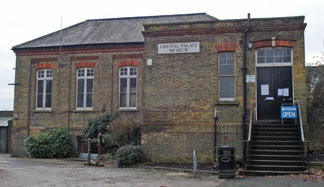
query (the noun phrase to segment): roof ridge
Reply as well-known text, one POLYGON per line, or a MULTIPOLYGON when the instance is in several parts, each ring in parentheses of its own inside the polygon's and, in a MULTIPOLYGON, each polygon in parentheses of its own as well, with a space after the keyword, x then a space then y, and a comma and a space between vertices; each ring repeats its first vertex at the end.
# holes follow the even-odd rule
POLYGON ((141 19, 145 18, 146 19, 153 18, 166 17, 183 16, 189 16, 202 15, 206 15, 210 17, 211 18, 218 19, 214 17, 207 14, 208 13, 202 12, 200 13, 196 13, 182 14, 178 14, 162 15, 147 16, 143 16, 127 17, 123 17, 111 18, 95 19, 90 19, 86 20, 86 22, 91 21, 102 21, 115 20, 132 19, 141 19))

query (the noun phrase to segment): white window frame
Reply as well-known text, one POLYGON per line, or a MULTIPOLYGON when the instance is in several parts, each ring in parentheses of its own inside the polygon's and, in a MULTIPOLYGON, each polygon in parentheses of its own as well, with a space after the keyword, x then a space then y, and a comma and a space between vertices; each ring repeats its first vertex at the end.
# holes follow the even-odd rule
POLYGON ((217 100, 222 101, 235 101, 236 99, 236 77, 235 70, 236 64, 235 66, 236 62, 235 64, 236 61, 235 52, 231 51, 225 52, 219 52, 218 55, 218 89, 219 87, 218 92, 219 99, 217 100), (220 54, 224 54, 222 53, 232 53, 233 55, 234 64, 233 65, 234 71, 233 69, 233 74, 229 75, 220 75, 220 54), (220 85, 221 85, 220 81, 220 77, 233 77, 234 79, 234 97, 232 98, 221 98, 220 89, 220 85))
POLYGON ((121 110, 129 109, 132 110, 136 110, 137 108, 137 98, 138 78, 138 68, 134 66, 124 66, 119 68, 119 92, 118 90, 119 99, 118 103, 120 111, 121 110), (135 107, 128 106, 130 105, 130 79, 132 78, 136 78, 136 98, 135 107), (121 92, 120 94, 121 88, 121 78, 126 78, 127 80, 126 98, 126 107, 122 107, 120 106, 121 104, 120 100, 121 92), (135 68, 136 70, 136 75, 130 75, 130 70, 131 68, 135 68), (122 69, 127 69, 127 75, 122 75, 122 69))
POLYGON ((36 110, 51 110, 52 108, 52 104, 53 86, 53 70, 51 69, 39 69, 41 70, 37 70, 36 77, 37 78, 36 83, 36 110), (47 80, 51 80, 52 81, 51 92, 51 105, 50 107, 46 107, 46 98, 47 80), (39 80, 43 80, 43 92, 42 103, 43 103, 42 107, 38 107, 38 85, 39 80), (42 72, 42 76, 41 74, 42 72))
POLYGON ((94 68, 78 68, 76 72, 76 79, 77 77, 76 86, 76 109, 79 110, 93 110, 93 106, 94 102, 93 103, 94 93, 94 68), (92 95, 92 105, 91 107, 87 107, 86 105, 87 97, 87 81, 88 79, 92 79, 93 80, 92 95), (82 79, 84 80, 83 101, 83 105, 82 107, 78 107, 78 80, 79 80, 82 79), (84 75, 80 75, 79 77, 79 71, 81 71, 84 70, 84 75), (91 75, 87 75, 87 71, 89 70, 93 72, 92 73, 91 75))
POLYGON ((265 67, 282 66, 292 66, 293 64, 293 52, 292 48, 288 47, 266 47, 262 48, 259 48, 255 50, 255 57, 256 67, 265 67), (278 49, 290 49, 290 56, 291 54, 290 62, 281 62, 265 63, 267 62, 263 63, 258 63, 258 51, 261 50, 275 50, 278 49))

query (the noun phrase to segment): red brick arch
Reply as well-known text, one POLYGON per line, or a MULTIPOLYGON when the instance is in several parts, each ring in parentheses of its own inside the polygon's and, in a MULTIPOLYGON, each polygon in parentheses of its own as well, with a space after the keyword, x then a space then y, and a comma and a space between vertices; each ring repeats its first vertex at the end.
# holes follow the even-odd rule
MULTIPOLYGON (((275 46, 278 47, 293 47, 295 45, 295 41, 291 40, 275 40, 275 46)), ((272 47, 272 40, 266 40, 262 41, 258 41, 254 43, 254 47, 256 48, 271 47, 272 47)))
POLYGON ((46 63, 38 63, 40 64, 35 64, 35 68, 36 70, 43 69, 54 69, 55 65, 56 64, 46 63))
POLYGON ((128 66, 136 66, 136 68, 139 64, 139 61, 137 60, 123 60, 125 61, 121 61, 117 62, 117 66, 119 67, 128 66))
POLYGON ((96 62, 78 62, 80 63, 75 63, 75 65, 76 69, 81 68, 94 68, 96 64, 96 62))

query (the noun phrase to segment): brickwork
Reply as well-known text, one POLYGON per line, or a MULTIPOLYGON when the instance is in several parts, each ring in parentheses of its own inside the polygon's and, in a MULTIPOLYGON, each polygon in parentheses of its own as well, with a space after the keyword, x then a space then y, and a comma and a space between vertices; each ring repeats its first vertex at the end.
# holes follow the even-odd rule
MULTIPOLYGON (((16 63, 17 67, 16 82, 22 85, 15 88, 15 106, 14 111, 18 116, 13 125, 12 148, 16 154, 24 153, 23 140, 29 135, 34 135, 55 127, 67 127, 72 137, 81 135, 86 125, 87 120, 95 117, 102 112, 103 107, 109 112, 119 111, 119 67, 126 66, 138 66, 137 91, 137 110, 120 110, 123 115, 142 126, 142 144, 148 159, 159 162, 192 162, 192 151, 197 149, 199 162, 213 162, 214 116, 215 105, 217 112, 217 140, 216 148, 226 145, 235 147, 237 160, 242 158, 242 138, 243 90, 243 60, 242 33, 246 28, 247 20, 221 20, 219 21, 145 25, 143 44, 130 44, 92 46, 86 47, 62 48, 63 53, 59 55, 57 49, 28 49, 16 51, 17 59, 16 63), (223 101, 219 100, 218 61, 219 52, 234 51, 235 101, 223 101), (52 111, 46 111, 35 110, 36 70, 42 64, 53 64, 53 86, 52 111), (94 67, 94 90, 93 110, 76 110, 76 70, 81 67, 94 67), (200 53, 174 54, 158 54, 158 43, 199 42, 200 46, 200 53), (152 65, 147 64, 148 59, 152 61, 152 65)), ((304 28, 303 17, 286 18, 251 19, 251 29, 248 33, 247 42, 253 46, 247 47, 247 75, 256 75, 256 50, 261 47, 272 47, 272 41, 277 46, 291 47, 293 52, 293 81, 295 102, 301 102, 303 118, 306 123, 306 82, 304 62, 304 28)), ((247 102, 248 110, 256 101, 256 83, 247 83, 247 102)))
MULTIPOLYGON (((59 55, 42 55, 41 58, 38 56, 17 56, 16 68, 17 66, 16 82, 22 84, 15 87, 15 104, 14 111, 19 117, 14 120, 13 127, 11 146, 14 154, 25 155, 24 139, 29 135, 36 135, 41 132, 46 132, 53 128, 60 127, 64 127, 68 128, 72 138, 71 142, 74 146, 76 136, 82 135, 88 120, 94 118, 101 113, 104 105, 106 112, 111 112, 119 111, 118 105, 119 71, 117 63, 112 56, 127 56, 128 52, 107 52, 94 54, 92 52, 89 56, 82 54, 63 54, 60 59, 59 55), (90 67, 94 68, 94 85, 93 110, 76 110, 76 69, 84 67, 90 67), (52 107, 51 111, 45 110, 35 110, 36 94, 36 71, 40 68, 49 68, 53 69, 53 84, 52 107), (55 62, 53 59, 57 59, 55 62)), ((141 105, 141 75, 139 75, 138 82, 138 103, 136 111, 121 111, 121 115, 127 115, 135 123, 141 123, 142 114, 140 113, 141 105)), ((138 64, 141 62, 141 58, 135 58, 138 64)), ((139 67, 139 72, 143 71, 139 67)))
MULTIPOLYGON (((186 161, 191 162, 193 149, 198 150, 201 154, 200 162, 212 161, 213 155, 213 125, 214 106, 216 105, 218 119, 217 124, 217 147, 226 145, 235 147, 237 160, 242 158, 242 130, 243 90, 242 70, 243 65, 242 34, 246 20, 231 20, 215 22, 207 24, 202 23, 182 24, 161 24, 145 25, 144 61, 152 58, 152 66, 146 66, 144 73, 144 103, 143 122, 147 127, 142 133, 142 142, 147 154, 152 160, 163 161, 186 161), (235 102, 219 101, 218 90, 218 52, 235 51, 235 102), (157 54, 157 45, 163 43, 176 43, 178 42, 200 42, 200 52, 189 54, 157 54), (201 129, 197 127, 208 124, 208 128, 201 129), (193 134, 191 129, 195 129, 193 134), (166 154, 163 150, 168 150, 166 154)), ((303 117, 306 117, 305 99, 306 87, 304 65, 304 28, 303 17, 289 20, 284 27, 285 19, 261 20, 251 20, 251 32, 248 33, 248 43, 252 43, 252 48, 247 48, 247 75, 256 75, 255 54, 258 47, 272 47, 271 42, 275 36, 275 45, 279 47, 293 47, 294 98, 296 102, 302 102, 303 117)), ((255 83, 247 83, 247 102, 248 110, 256 101, 255 83)))

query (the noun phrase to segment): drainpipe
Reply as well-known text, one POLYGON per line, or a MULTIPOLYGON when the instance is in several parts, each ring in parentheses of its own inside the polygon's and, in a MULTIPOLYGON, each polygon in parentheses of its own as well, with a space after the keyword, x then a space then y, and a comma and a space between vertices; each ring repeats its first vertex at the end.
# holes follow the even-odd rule
MULTIPOLYGON (((243 105, 242 122, 243 132, 242 136, 242 140, 246 140, 245 136, 246 132, 246 124, 247 106, 247 93, 246 76, 247 72, 246 57, 246 47, 247 33, 249 32, 250 28, 250 13, 248 13, 247 23, 247 27, 244 31, 242 35, 243 43, 242 41, 243 57, 243 65, 242 69, 243 91, 243 105)), ((243 164, 245 164, 246 156, 246 147, 244 142, 242 141, 243 145, 243 164)))
POLYGON ((71 95, 72 79, 72 57, 70 57, 69 70, 69 86, 68 99, 69 97, 68 106, 68 131, 70 134, 71 118, 71 95))
POLYGON ((213 149, 213 153, 214 167, 216 168, 217 163, 216 162, 216 139, 217 141, 216 136, 217 130, 216 132, 217 128, 216 124, 217 122, 217 118, 216 111, 217 113, 216 108, 216 104, 214 107, 214 140, 213 149))
POLYGON ((30 135, 30 119, 31 117, 30 118, 31 113, 30 115, 31 111, 30 113, 31 97, 31 91, 32 75, 32 67, 34 64, 31 60, 29 70, 29 87, 28 98, 27 113, 27 137, 31 136, 30 135))

